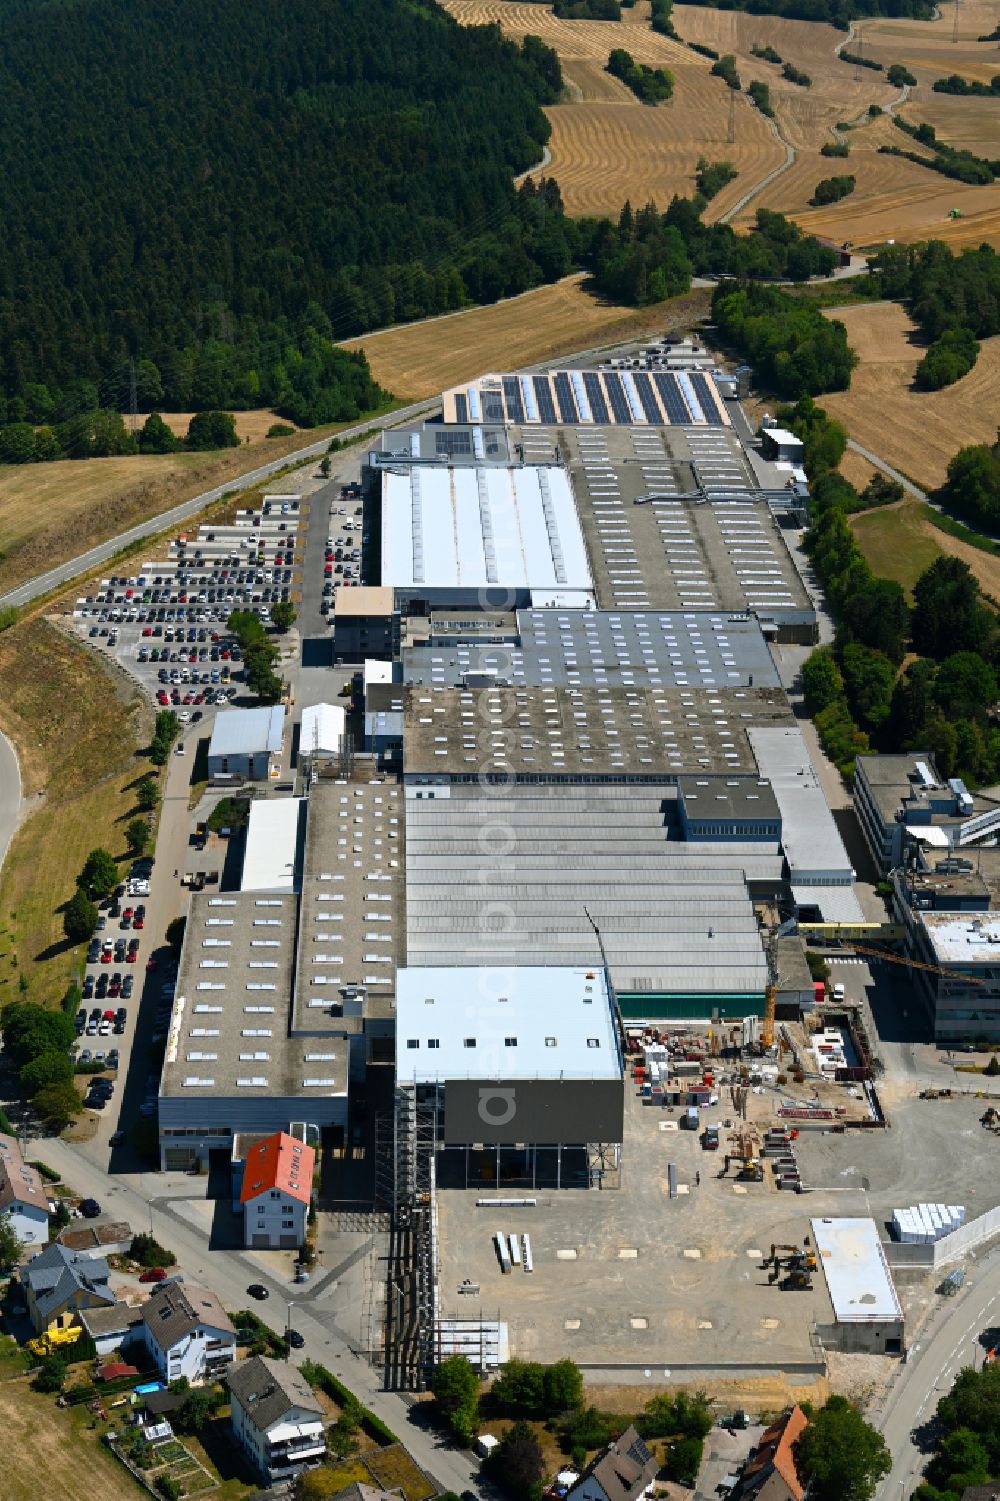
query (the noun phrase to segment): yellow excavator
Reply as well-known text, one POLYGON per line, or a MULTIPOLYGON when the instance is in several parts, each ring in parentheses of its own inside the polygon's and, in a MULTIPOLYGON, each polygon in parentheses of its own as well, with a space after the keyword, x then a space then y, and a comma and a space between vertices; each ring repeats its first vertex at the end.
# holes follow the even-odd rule
POLYGON ((80 1325, 72 1323, 73 1314, 62 1314, 51 1322, 40 1336, 28 1341, 27 1348, 36 1356, 45 1357, 60 1349, 74 1344, 84 1333, 80 1325))

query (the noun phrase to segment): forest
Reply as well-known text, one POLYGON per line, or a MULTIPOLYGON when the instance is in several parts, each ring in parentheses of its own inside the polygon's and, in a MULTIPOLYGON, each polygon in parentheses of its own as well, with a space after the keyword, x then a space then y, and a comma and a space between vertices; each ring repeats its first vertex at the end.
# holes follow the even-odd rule
POLYGON ((777 420, 802 437, 810 483, 810 525, 803 543, 825 592, 836 626, 834 643, 815 650, 803 665, 803 693, 825 750, 846 777, 851 777, 856 756, 872 749, 886 752, 928 748, 945 776, 962 776, 973 786, 991 783, 1000 775, 1000 732, 989 714, 999 694, 1000 638, 995 615, 980 595, 979 586, 967 563, 943 554, 916 580, 911 607, 899 583, 875 576, 860 550, 846 518, 854 512, 902 499, 902 487, 875 475, 862 495, 835 469, 846 447, 846 432, 808 397, 777 411, 777 420))
MULTIPOLYGON (((758 211, 754 232, 746 236, 738 235, 726 224, 705 225, 701 218, 707 198, 700 195, 690 199, 675 197, 662 216, 652 203, 635 213, 627 202, 616 225, 605 219, 590 226, 591 242, 583 263, 592 271, 596 289, 622 301, 642 305, 685 292, 693 274, 715 274, 745 278, 788 278, 795 281, 829 273, 837 263, 837 255, 783 216, 764 210, 758 211)), ((732 173, 729 164, 717 164, 732 173)))
POLYGON ((838 320, 825 318, 817 308, 777 288, 757 284, 735 287, 722 283, 713 292, 712 315, 723 341, 754 366, 756 379, 779 395, 792 399, 848 388, 857 358, 848 344, 844 325, 838 320))
POLYGON ((576 254, 575 232, 547 191, 516 194, 510 179, 539 159, 550 128, 539 106, 557 97, 562 83, 556 54, 532 37, 519 48, 493 27, 461 28, 431 0, 233 0, 174 0, 173 5, 128 7, 108 0, 13 5, 7 0, 0 77, 0 421, 58 424, 96 407, 127 407, 130 357, 152 372, 152 390, 138 390, 140 409, 272 405, 297 422, 341 421, 369 400, 367 371, 333 350, 332 341, 366 329, 500 297, 563 274, 576 254))

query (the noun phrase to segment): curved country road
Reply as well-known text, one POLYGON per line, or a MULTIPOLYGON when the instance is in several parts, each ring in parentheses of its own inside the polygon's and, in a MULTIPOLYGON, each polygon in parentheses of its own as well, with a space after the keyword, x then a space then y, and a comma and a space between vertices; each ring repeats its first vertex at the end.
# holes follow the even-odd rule
POLYGON ((21 787, 18 760, 10 743, 0 732, 0 868, 3 863, 9 844, 17 825, 21 803, 21 787))

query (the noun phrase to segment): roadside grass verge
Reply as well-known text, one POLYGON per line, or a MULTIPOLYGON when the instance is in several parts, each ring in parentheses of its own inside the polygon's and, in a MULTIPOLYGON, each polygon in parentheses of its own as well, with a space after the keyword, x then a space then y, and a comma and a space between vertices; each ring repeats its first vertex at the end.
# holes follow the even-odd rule
POLYGON ((101 845, 123 862, 127 858, 124 828, 137 809, 135 783, 150 765, 139 752, 149 741, 153 717, 138 688, 51 622, 34 615, 0 636, 0 726, 17 750, 27 814, 12 840, 0 877, 0 1005, 23 996, 42 1005, 56 1005, 82 966, 82 948, 69 945, 63 935, 61 907, 73 893, 77 875, 90 849, 101 845))
POLYGON ((949 515, 939 512, 929 505, 921 507, 924 518, 937 529, 983 552, 995 557, 1000 555, 1000 545, 972 529, 949 515))

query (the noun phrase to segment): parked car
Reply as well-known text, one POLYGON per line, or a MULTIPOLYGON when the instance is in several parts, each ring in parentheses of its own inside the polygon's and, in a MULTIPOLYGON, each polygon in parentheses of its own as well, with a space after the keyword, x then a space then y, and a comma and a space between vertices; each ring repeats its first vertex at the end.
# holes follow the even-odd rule
POLYGON ((97 1200, 92 1198, 87 1198, 82 1200, 79 1206, 81 1214, 86 1218, 97 1218, 102 1212, 101 1206, 97 1200))
POLYGON ((246 1290, 248 1295, 259 1301, 266 1300, 269 1296, 269 1291, 264 1285, 257 1283, 251 1283, 246 1290))
POLYGON ((146 1270, 141 1273, 139 1279, 140 1283, 158 1283, 166 1280, 168 1274, 166 1270, 158 1267, 154 1267, 146 1270))

